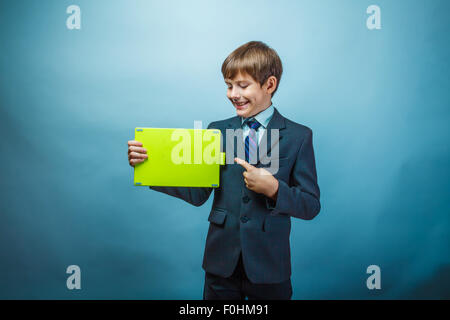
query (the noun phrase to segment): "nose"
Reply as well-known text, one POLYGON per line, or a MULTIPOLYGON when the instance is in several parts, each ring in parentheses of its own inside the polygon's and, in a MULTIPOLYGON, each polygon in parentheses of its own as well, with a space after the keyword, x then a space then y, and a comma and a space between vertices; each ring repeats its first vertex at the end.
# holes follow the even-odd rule
POLYGON ((239 90, 235 87, 231 90, 231 92, 230 96, 233 101, 235 101, 239 100, 240 96, 240 94, 239 90))

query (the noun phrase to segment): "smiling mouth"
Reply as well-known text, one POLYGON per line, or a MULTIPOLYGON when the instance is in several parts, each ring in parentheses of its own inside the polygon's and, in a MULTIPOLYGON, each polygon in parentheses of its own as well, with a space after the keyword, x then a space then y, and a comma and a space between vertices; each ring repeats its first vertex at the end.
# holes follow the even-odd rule
POLYGON ((247 100, 246 102, 238 103, 234 103, 235 107, 239 109, 243 109, 247 107, 249 103, 247 100))

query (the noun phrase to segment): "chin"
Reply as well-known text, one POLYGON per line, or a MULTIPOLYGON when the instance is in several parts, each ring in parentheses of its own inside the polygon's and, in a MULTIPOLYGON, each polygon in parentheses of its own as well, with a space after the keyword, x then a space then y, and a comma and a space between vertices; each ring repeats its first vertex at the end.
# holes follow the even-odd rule
POLYGON ((238 116, 246 118, 248 117, 250 113, 250 109, 246 108, 248 109, 242 110, 236 109, 236 112, 238 116))

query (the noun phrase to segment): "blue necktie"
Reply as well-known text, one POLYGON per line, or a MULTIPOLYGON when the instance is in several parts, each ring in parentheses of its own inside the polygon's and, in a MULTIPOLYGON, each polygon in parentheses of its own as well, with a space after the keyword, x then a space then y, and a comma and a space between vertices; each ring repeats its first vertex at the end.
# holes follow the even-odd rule
POLYGON ((256 134, 256 132, 261 125, 258 121, 254 119, 251 119, 246 122, 248 126, 250 129, 248 134, 246 138, 245 139, 245 155, 246 159, 245 160, 251 164, 256 164, 257 162, 258 148, 258 142, 256 134))

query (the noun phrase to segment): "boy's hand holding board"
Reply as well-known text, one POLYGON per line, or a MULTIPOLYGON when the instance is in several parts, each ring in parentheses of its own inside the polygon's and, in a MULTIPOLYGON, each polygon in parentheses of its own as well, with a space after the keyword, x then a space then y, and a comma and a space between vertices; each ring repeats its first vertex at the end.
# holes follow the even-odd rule
POLYGON ((130 166, 134 167, 135 165, 144 161, 148 158, 147 151, 146 149, 142 147, 143 145, 141 142, 133 140, 129 141, 128 142, 128 159, 130 166))

